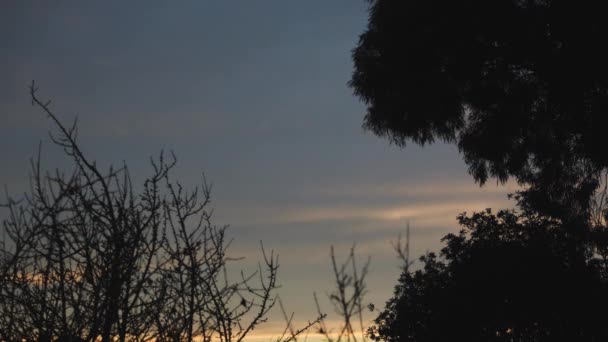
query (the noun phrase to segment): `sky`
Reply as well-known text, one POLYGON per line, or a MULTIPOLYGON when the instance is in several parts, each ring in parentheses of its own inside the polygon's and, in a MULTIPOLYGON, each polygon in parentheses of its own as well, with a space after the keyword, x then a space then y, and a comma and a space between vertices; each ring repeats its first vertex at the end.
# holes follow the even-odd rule
MULTIPOLYGON (((514 207, 505 196, 517 188, 512 184, 501 186, 491 181, 482 188, 475 184, 455 146, 440 144, 422 147, 409 145, 403 150, 361 128, 366 107, 354 96, 347 84, 353 69, 351 52, 366 24, 368 3, 362 0, 294 1, 15 1, 0 3, 0 151, 2 155, 0 182, 14 198, 27 191, 30 162, 42 141, 42 159, 44 168, 68 170, 70 166, 48 139, 52 124, 41 111, 31 106, 27 86, 33 79, 40 86, 40 97, 52 99, 53 109, 65 123, 78 118, 80 143, 87 154, 103 167, 127 162, 135 183, 150 175, 149 158, 162 150, 173 151, 179 160, 172 176, 189 188, 200 184, 202 173, 213 185, 212 202, 215 224, 230 225, 229 234, 234 240, 230 255, 246 257, 235 268, 251 269, 260 260, 259 243, 279 254, 280 298, 299 324, 316 316, 312 293, 316 291, 330 320, 337 319, 325 297, 332 285, 330 246, 335 246, 338 257, 345 257, 353 243, 361 261, 371 257, 367 300, 382 308, 399 277, 399 261, 390 245, 410 221, 412 258, 441 248, 440 237, 459 230, 455 218, 460 212, 514 207)), ((275 336, 282 322, 276 312, 268 325, 257 332, 259 337, 275 336)))

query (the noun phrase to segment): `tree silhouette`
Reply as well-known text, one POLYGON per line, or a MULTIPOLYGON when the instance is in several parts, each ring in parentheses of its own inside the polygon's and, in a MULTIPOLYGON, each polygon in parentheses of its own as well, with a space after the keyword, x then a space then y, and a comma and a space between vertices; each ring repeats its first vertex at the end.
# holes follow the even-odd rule
POLYGON ((200 340, 205 341, 240 342, 265 320, 276 300, 278 257, 262 249, 263 259, 257 271, 242 274, 236 279, 229 279, 227 249, 230 243, 225 234, 226 227, 213 225, 210 208, 210 187, 204 179, 202 186, 189 191, 169 176, 177 160, 161 157, 151 161, 152 173, 140 186, 134 186, 126 165, 104 171, 84 153, 77 141, 77 126, 64 126, 50 108, 50 102, 42 102, 37 95, 37 88, 31 84, 31 101, 44 112, 55 125, 57 132, 51 136, 55 145, 63 149, 74 167, 69 173, 41 171, 40 156, 32 164, 31 191, 21 202, 8 198, 6 205, 9 215, 3 223, 3 238, 0 242, 0 341, 187 341, 200 340))
POLYGON ((608 23, 604 17, 603 3, 595 1, 574 2, 538 0, 455 1, 443 0, 371 0, 368 26, 353 53, 355 69, 349 86, 368 105, 364 123, 366 128, 400 146, 405 146, 408 141, 423 145, 438 140, 457 144, 475 180, 482 184, 492 176, 503 182, 511 176, 530 186, 525 199, 543 213, 568 219, 572 216, 588 217, 589 203, 601 173, 608 165, 608 153, 605 148, 605 130, 608 125, 608 53, 602 43, 608 36, 608 23))
POLYGON ((458 234, 449 234, 443 239, 446 244, 439 257, 431 253, 421 258, 423 268, 413 272, 406 271, 402 274, 393 297, 376 320, 376 326, 371 329, 371 336, 378 341, 486 341, 602 341, 608 339, 608 329, 600 312, 608 303, 608 284, 604 266, 597 257, 595 246, 590 245, 574 259, 567 251, 568 242, 559 221, 502 210, 495 215, 488 211, 470 215, 460 215, 459 222, 465 228, 458 234))

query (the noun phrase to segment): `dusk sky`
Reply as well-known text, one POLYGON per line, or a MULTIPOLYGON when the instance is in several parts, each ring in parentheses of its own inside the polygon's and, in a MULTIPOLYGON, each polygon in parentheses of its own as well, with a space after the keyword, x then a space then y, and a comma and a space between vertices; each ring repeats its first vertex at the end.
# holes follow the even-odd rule
MULTIPOLYGON (((397 281, 400 265, 390 244, 410 221, 412 257, 440 248, 442 235, 459 230, 455 218, 459 212, 513 207, 505 197, 515 186, 499 186, 493 180, 482 188, 475 184, 455 146, 438 144, 422 148, 410 144, 403 150, 361 128, 365 109, 347 85, 352 71, 351 51, 367 21, 367 2, 360 0, 335 1, 94 1, 4 1, 0 7, 0 150, 2 157, 0 182, 15 199, 28 189, 29 164, 41 141, 43 167, 69 170, 69 165, 47 136, 53 127, 40 110, 31 106, 27 86, 34 78, 40 86, 40 97, 53 99, 52 107, 65 123, 78 117, 80 141, 86 153, 104 168, 126 161, 137 184, 150 174, 149 158, 162 150, 175 152, 179 162, 172 175, 189 188, 200 183, 202 172, 213 185, 214 223, 230 225, 229 234, 235 239, 230 255, 247 257, 234 268, 250 269, 260 259, 259 241, 280 255, 280 293, 287 310, 294 311, 299 322, 316 318, 312 292, 317 291, 331 320, 336 318, 324 295, 331 290, 330 246, 335 245, 339 256, 344 256, 355 242, 361 262, 370 255, 372 259, 368 283, 368 301, 382 307, 397 281)), ((283 323, 277 314, 260 334, 278 335, 276 328, 283 323)))

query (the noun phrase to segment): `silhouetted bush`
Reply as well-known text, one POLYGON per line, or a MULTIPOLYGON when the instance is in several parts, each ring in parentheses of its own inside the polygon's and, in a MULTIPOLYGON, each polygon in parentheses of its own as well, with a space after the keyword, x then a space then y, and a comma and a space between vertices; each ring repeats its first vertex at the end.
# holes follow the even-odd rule
POLYGON ((489 210, 469 216, 462 215, 457 219, 464 228, 459 234, 449 234, 443 240, 446 244, 439 256, 430 253, 420 258, 423 267, 416 271, 402 273, 393 297, 376 320, 376 326, 370 329, 370 335, 378 341, 553 341, 605 341, 608 337, 608 328, 601 312, 608 303, 608 292, 605 259, 597 254, 596 246, 590 242, 576 254, 572 254, 569 246, 571 239, 563 234, 566 230, 558 220, 516 213, 512 211, 501 211, 494 215, 489 210))

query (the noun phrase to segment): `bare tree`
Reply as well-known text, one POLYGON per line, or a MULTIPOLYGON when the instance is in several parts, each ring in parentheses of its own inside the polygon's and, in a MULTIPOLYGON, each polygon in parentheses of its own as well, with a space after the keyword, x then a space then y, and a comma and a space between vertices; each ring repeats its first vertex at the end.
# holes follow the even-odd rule
MULTIPOLYGON (((323 335, 328 342, 342 342, 340 341, 354 342, 358 341, 358 335, 364 342, 366 339, 366 330, 363 318, 364 306, 364 298, 367 291, 365 280, 367 275, 371 259, 369 258, 359 270, 356 260, 355 247, 353 244, 345 261, 340 264, 337 262, 333 246, 330 253, 335 287, 332 292, 328 295, 329 301, 340 318, 342 324, 337 333, 333 333, 326 323, 324 318, 319 322, 318 329, 319 333, 323 335)), ((317 295, 313 294, 319 315, 323 315, 317 295)), ((367 307, 374 308, 371 304, 367 307)))
MULTIPOLYGON (((325 337, 326 342, 357 342, 359 337, 362 342, 368 341, 373 328, 364 322, 363 318, 365 298, 367 291, 365 280, 368 272, 371 259, 369 257, 360 269, 357 267, 355 246, 353 244, 346 259, 342 264, 337 262, 333 246, 330 253, 334 278, 334 289, 328 296, 330 303, 340 318, 341 324, 337 333, 328 326, 316 293, 313 294, 318 314, 322 317, 318 324, 318 332, 325 337)), ((396 241, 392 241, 391 244, 401 263, 400 267, 406 274, 414 263, 410 258, 410 225, 408 220, 406 227, 404 242, 400 232, 396 241)), ((368 303, 365 307, 371 312, 380 313, 373 303, 368 303)))
POLYGON ((175 155, 168 159, 162 154, 151 161, 152 173, 144 182, 140 192, 136 192, 126 165, 104 171, 84 154, 77 141, 77 125, 64 126, 50 108, 50 103, 39 99, 36 86, 33 82, 30 88, 32 104, 39 107, 55 125, 57 133, 51 136, 53 143, 61 148, 74 164, 71 173, 41 171, 40 153, 32 163, 31 191, 19 202, 7 196, 6 207, 9 216, 3 223, 3 238, 0 244, 0 341, 148 341, 190 341, 201 338, 205 341, 240 342, 257 326, 265 322, 267 315, 276 302, 278 256, 262 249, 263 261, 256 272, 247 274, 242 272, 239 280, 231 281, 228 277, 226 251, 230 244, 225 235, 226 226, 218 227, 213 224, 210 210, 211 188, 204 178, 201 187, 186 192, 181 184, 170 179, 170 172, 176 163, 175 155))

